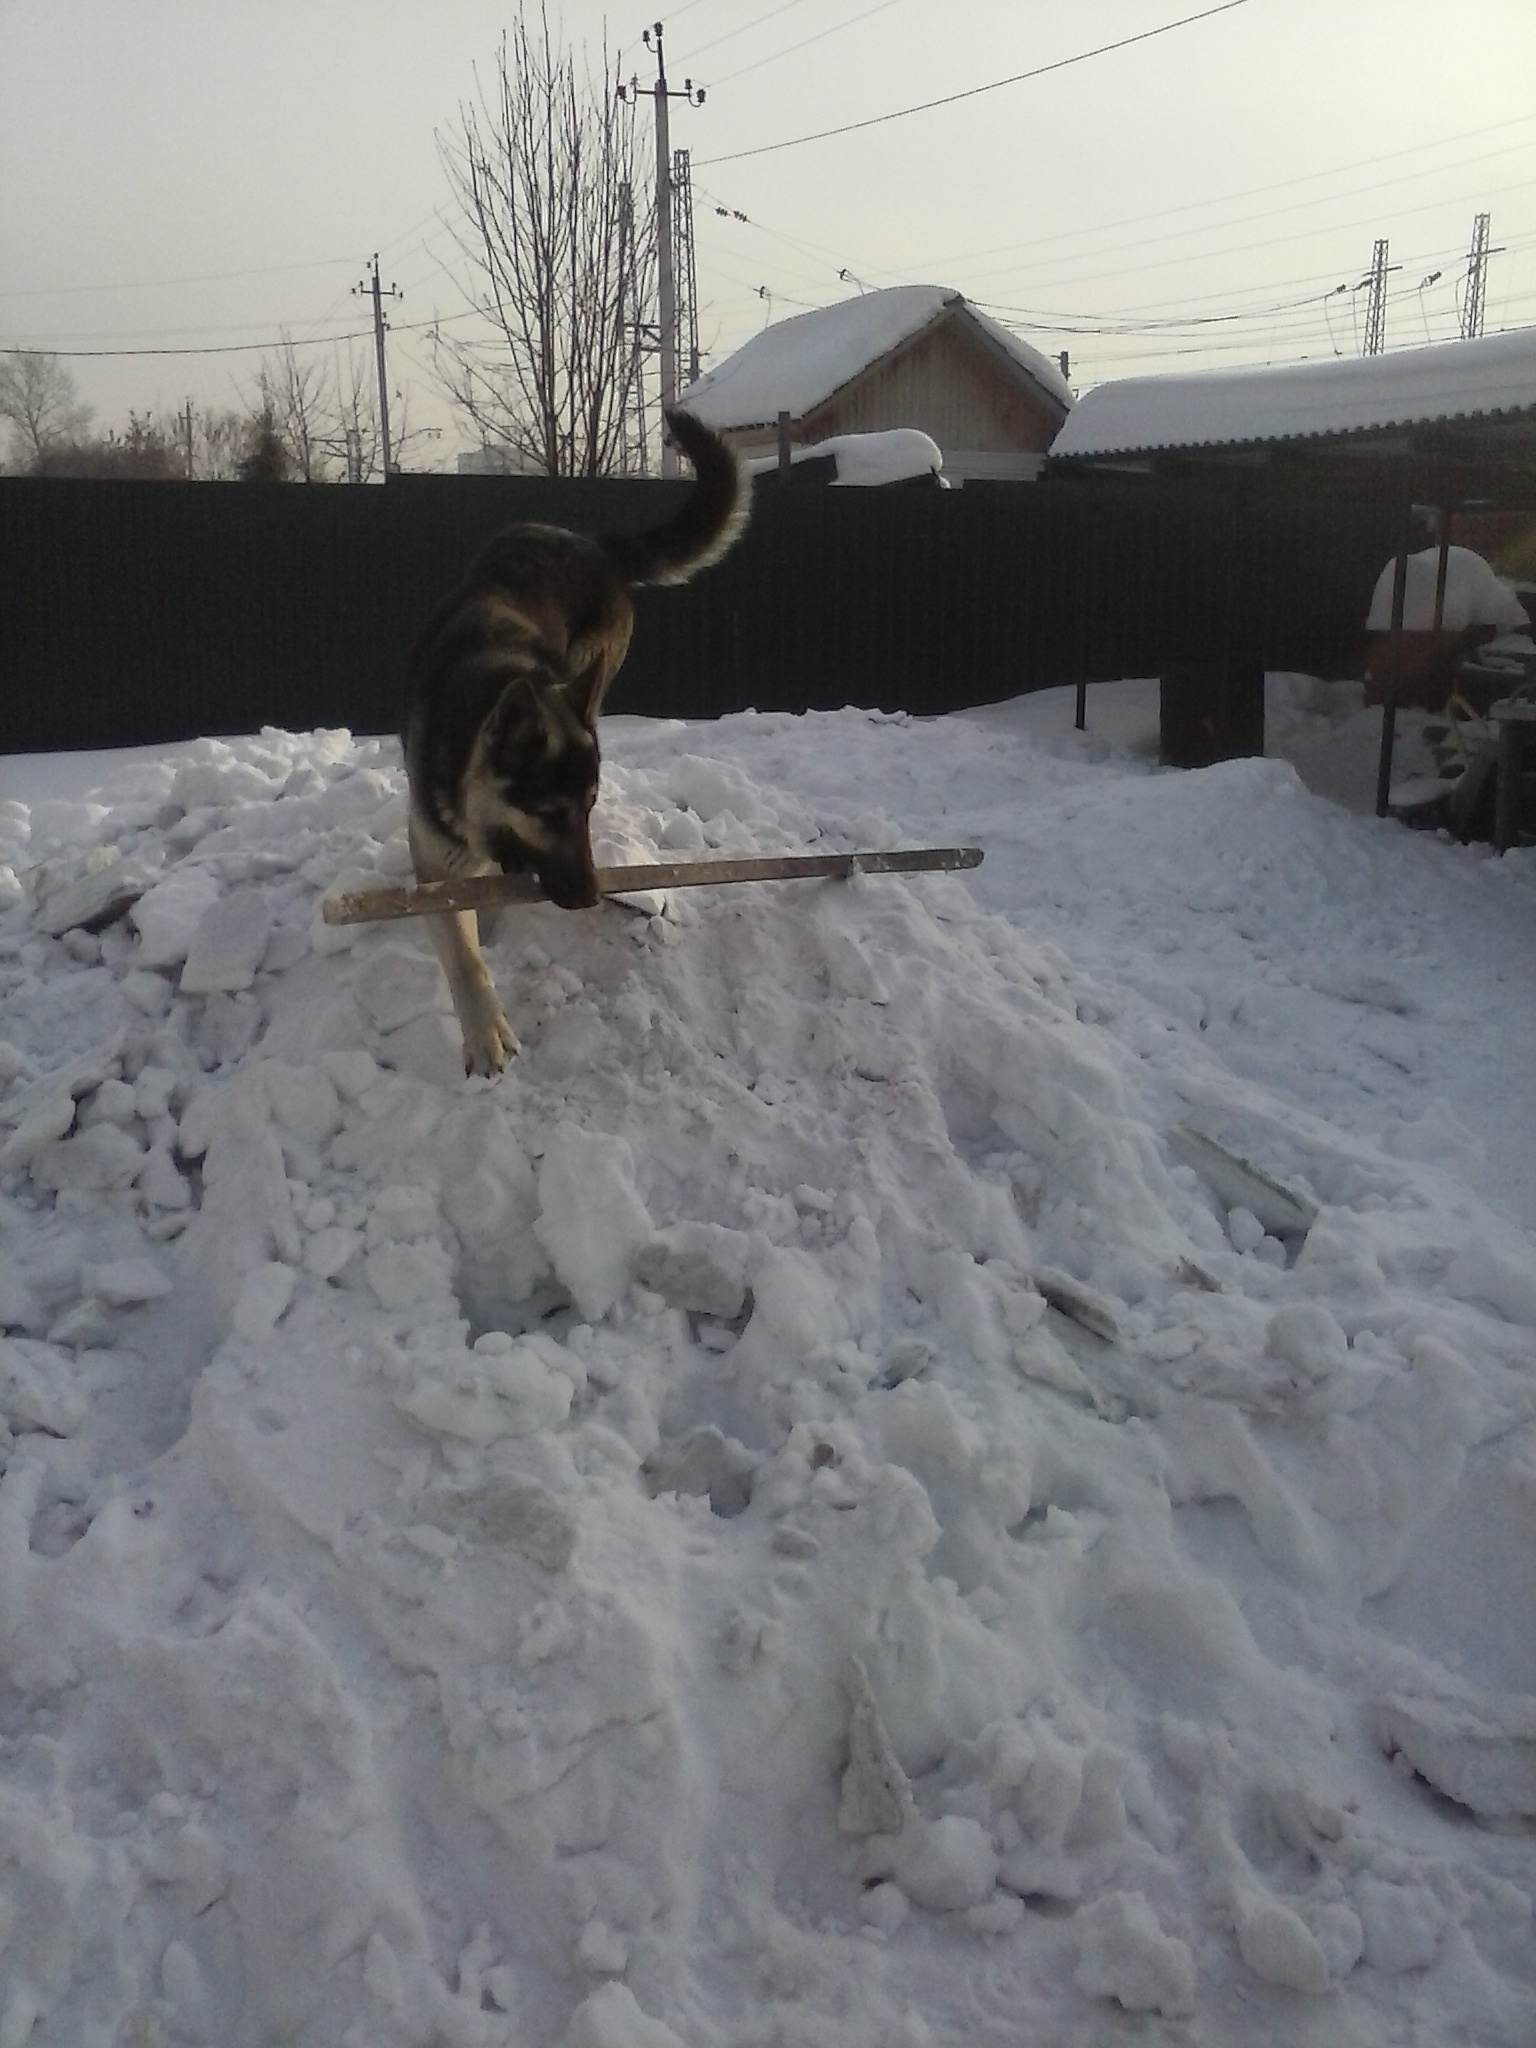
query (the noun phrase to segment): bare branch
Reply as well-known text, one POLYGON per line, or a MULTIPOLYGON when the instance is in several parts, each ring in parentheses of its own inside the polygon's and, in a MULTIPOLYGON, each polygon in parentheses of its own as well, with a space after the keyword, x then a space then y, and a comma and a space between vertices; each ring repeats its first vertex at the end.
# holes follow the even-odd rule
POLYGON ((476 73, 476 97, 461 104, 456 128, 438 136, 439 152, 459 209, 454 236, 472 286, 468 296, 483 336, 467 340, 440 322, 434 338, 435 365, 451 400, 486 445, 506 449, 521 466, 566 475, 609 473, 624 467, 640 347, 654 279, 654 218, 639 168, 633 106, 620 101, 609 83, 606 48, 601 85, 579 76, 574 59, 559 47, 542 8, 534 24, 521 10, 499 49, 490 81, 476 73))

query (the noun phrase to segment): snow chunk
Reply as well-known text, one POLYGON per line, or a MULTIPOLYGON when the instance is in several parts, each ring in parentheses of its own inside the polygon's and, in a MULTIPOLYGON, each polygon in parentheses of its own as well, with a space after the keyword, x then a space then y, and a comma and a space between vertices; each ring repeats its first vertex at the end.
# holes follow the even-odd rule
POLYGON ((643 1461, 642 1474, 653 1497, 667 1492, 708 1497, 714 1513, 728 1520, 744 1512, 751 1500, 754 1477, 760 1461, 757 1456, 713 1424, 697 1426, 675 1441, 662 1443, 643 1461))
POLYGON ((1525 1695, 1472 1697, 1456 1700, 1416 1699, 1394 1694, 1381 1700, 1372 1717, 1374 1733, 1386 1754, 1402 1754, 1418 1773, 1442 1793, 1486 1819, 1508 1820, 1517 1816, 1536 1817, 1536 1699, 1525 1695))
POLYGON ((141 896, 153 876, 154 864, 141 860, 123 861, 114 847, 96 848, 80 867, 73 868, 65 877, 46 870, 34 921, 39 929, 57 938, 74 930, 99 931, 113 922, 141 896))
POLYGON ((1286 1989, 1316 1994, 1326 1990, 1329 1979, 1328 1960, 1321 1945, 1296 1912, 1269 1893, 1247 1891, 1237 1900, 1235 1920, 1238 1947, 1245 1963, 1262 1981, 1286 1989))
POLYGON ((36 1429, 57 1437, 69 1437, 83 1425, 90 1407, 87 1396, 77 1383, 74 1361, 52 1345, 24 1338, 0 1339, 0 1412, 14 1429, 36 1429))
POLYGON ((310 1144, 322 1145, 342 1126, 342 1112, 335 1085, 323 1070, 267 1061, 260 1070, 275 1122, 284 1130, 310 1144))
POLYGON ((675 1307, 732 1321, 744 1307, 750 1240, 745 1234, 706 1222, 685 1222, 661 1231, 653 1242, 643 1248, 634 1262, 635 1277, 675 1307))
POLYGON ((104 1191, 126 1188, 134 1181, 145 1163, 145 1148, 120 1127, 104 1121, 88 1127, 71 1136, 42 1146, 31 1162, 31 1177, 37 1186, 53 1190, 104 1191))
POLYGON ((931 1823, 913 1814, 898 1837, 893 1850, 893 1874, 902 1891, 916 1904, 933 1911, 956 1911, 980 1905, 990 1897, 997 1881, 1000 1862, 989 1831, 974 1819, 951 1813, 931 1823))
POLYGON ((0 1173, 27 1170, 40 1153, 53 1142, 64 1138, 73 1126, 76 1113, 75 1098, 66 1087, 46 1096, 25 1114, 0 1151, 0 1173))
POLYGON ((591 1995, 575 2012, 563 2040, 562 2048, 683 2048, 683 2042, 671 2028, 647 2015, 626 1986, 610 1982, 591 1995))
POLYGON ((435 957, 397 944, 384 945, 360 964, 352 983, 356 998, 380 1032, 393 1032, 417 1018, 445 1007, 448 1001, 446 985, 435 957))
POLYGON ((264 898, 252 891, 243 891, 209 904, 198 921, 179 984, 183 994, 233 993, 251 987, 272 933, 271 917, 264 898))
POLYGON ((1083 1942, 1075 1982, 1084 1995, 1110 1997, 1130 2011, 1157 2011, 1168 2018, 1190 2013, 1194 2007, 1196 1972, 1192 1952, 1184 1941, 1164 1935, 1148 1902, 1142 1894, 1117 1891, 1101 1896, 1078 1917, 1083 1942))
POLYGON ((1483 1241, 1475 1239, 1468 1242, 1454 1257, 1444 1280, 1448 1291, 1463 1301, 1487 1302, 1510 1322, 1536 1327, 1536 1276, 1525 1261, 1505 1254, 1483 1241))
POLYGON ((1392 1974, 1427 1967, 1435 1961, 1449 1914, 1429 1886, 1391 1882, 1367 1872, 1357 1881, 1356 1896, 1365 1939, 1365 1959, 1371 1967, 1392 1974))
POLYGON ((654 1227, 634 1184, 634 1161, 629 1147, 621 1138, 585 1131, 568 1122, 560 1126, 548 1146, 538 1174, 539 1215, 533 1227, 562 1284, 568 1288, 582 1316, 589 1322, 599 1322, 626 1291, 636 1257, 654 1239, 654 1227))
POLYGON ((147 1257, 86 1265, 82 1270, 82 1291, 116 1307, 136 1305, 162 1298, 171 1292, 171 1282, 155 1262, 147 1257))
POLYGON ((220 885, 216 871, 206 866, 180 866, 170 871, 142 894, 129 913, 130 922, 139 932, 141 942, 137 958, 140 967, 165 967, 179 965, 186 959, 201 920, 219 899, 220 885))
POLYGON ((239 1336, 253 1342, 261 1341, 270 1335, 292 1300, 297 1278, 295 1270, 290 1266, 277 1262, 268 1262, 249 1272, 242 1284, 233 1315, 233 1331, 239 1336))

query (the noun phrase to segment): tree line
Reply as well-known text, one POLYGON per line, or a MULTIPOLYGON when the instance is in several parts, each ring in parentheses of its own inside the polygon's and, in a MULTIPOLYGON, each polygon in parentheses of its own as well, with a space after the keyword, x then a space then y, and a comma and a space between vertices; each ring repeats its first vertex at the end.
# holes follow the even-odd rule
MULTIPOLYGON (((172 414, 130 411, 126 428, 95 429, 93 409, 82 401, 76 378, 62 357, 39 350, 0 353, 0 419, 8 428, 4 466, 12 472, 37 476, 315 482, 372 480, 380 474, 382 449, 372 371, 358 354, 331 361, 304 354, 288 339, 264 359, 241 403, 221 409, 191 404, 172 414)), ((395 450, 412 445, 409 422, 402 420, 395 450)))
MULTIPOLYGON (((647 416, 646 369, 657 348, 655 204, 635 125, 636 94, 619 97, 605 46, 597 76, 559 43, 542 5, 533 19, 521 6, 486 72, 436 140, 450 195, 456 252, 443 275, 462 303, 435 319, 430 338, 434 376, 461 423, 489 454, 515 469, 570 476, 642 472, 649 468, 659 419, 647 416)), ((373 364, 359 352, 329 356, 284 337, 235 406, 130 415, 126 429, 97 430, 66 359, 40 350, 0 352, 0 420, 6 428, 5 467, 33 475, 364 482, 383 475, 384 453, 373 364)), ((390 463, 401 467, 418 439, 392 399, 390 463)))

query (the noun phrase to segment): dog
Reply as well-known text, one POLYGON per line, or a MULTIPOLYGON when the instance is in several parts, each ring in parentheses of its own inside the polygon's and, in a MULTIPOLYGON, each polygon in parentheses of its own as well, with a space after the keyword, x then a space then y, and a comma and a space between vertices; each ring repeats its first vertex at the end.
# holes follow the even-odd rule
MULTIPOLYGON (((476 557, 460 585, 438 605, 416 640, 409 662, 403 739, 409 794, 409 845, 418 880, 531 871, 548 897, 565 910, 589 908, 600 899, 589 829, 601 771, 597 727, 605 694, 625 658, 635 619, 630 591, 644 584, 680 584, 727 553, 747 524, 751 487, 732 449, 708 427, 680 410, 667 412, 667 427, 694 467, 694 489, 673 517, 647 532, 591 537, 548 525, 519 524, 499 532, 476 557)), ((446 976, 462 1033, 465 1073, 495 1076, 519 1048, 481 953, 476 915, 469 911, 430 915, 427 927, 446 976)))

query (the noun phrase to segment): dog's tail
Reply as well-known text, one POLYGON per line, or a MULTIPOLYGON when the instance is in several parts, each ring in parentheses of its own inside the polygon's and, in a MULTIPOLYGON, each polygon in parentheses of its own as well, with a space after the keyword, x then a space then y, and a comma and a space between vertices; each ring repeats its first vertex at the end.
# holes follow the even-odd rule
POLYGON ((683 411, 669 411, 665 418, 673 437, 688 456, 696 473, 693 492, 671 519, 647 532, 603 536, 601 544, 618 574, 629 584, 678 584, 721 558, 734 543, 749 520, 752 487, 734 452, 712 429, 683 411))

